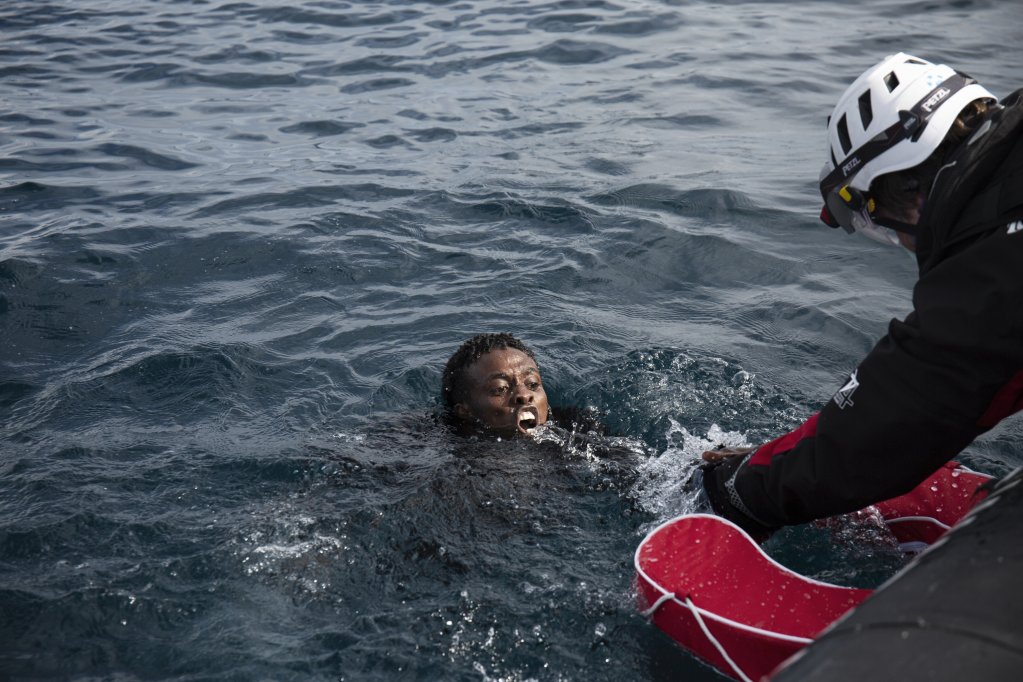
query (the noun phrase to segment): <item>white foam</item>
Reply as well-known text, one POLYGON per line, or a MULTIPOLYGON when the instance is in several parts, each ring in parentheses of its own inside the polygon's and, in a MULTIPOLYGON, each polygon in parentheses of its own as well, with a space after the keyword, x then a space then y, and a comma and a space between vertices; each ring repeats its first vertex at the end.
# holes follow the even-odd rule
MULTIPOLYGON (((638 477, 631 491, 633 497, 643 510, 654 515, 650 528, 681 514, 697 512, 701 507, 702 487, 694 476, 698 470, 702 453, 721 445, 728 447, 750 447, 746 437, 738 432, 726 432, 716 425, 712 425, 705 436, 694 435, 673 420, 667 435, 670 445, 659 455, 646 460, 638 469, 638 477)), ((645 532, 649 528, 645 527, 640 531, 645 532)))

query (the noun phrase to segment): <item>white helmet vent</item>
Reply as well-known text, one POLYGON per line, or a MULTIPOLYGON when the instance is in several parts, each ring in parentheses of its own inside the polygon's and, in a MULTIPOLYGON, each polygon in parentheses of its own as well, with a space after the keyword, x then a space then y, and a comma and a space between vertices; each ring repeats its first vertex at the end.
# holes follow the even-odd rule
POLYGON ((858 101, 861 123, 865 130, 869 127, 871 122, 873 119, 873 113, 871 101, 871 94, 869 89, 860 96, 858 101))
POLYGON ((898 87, 900 82, 897 76, 894 72, 889 72, 883 79, 885 85, 890 93, 894 91, 898 87))
POLYGON ((843 114, 837 125, 837 132, 839 139, 839 141, 843 151, 843 155, 848 155, 852 147, 852 145, 848 129, 847 119, 846 115, 843 114))

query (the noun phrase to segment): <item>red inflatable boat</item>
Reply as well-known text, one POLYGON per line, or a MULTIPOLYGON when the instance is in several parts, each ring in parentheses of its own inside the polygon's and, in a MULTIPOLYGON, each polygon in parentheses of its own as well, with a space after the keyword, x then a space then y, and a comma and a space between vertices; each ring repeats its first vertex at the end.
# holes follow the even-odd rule
MULTIPOLYGON (((748 534, 732 523, 714 515, 690 514, 668 521, 649 533, 635 552, 635 564, 640 605, 653 623, 689 651, 728 676, 744 682, 760 680, 771 674, 781 663, 819 637, 830 626, 870 597, 874 590, 843 587, 814 580, 791 571, 770 558, 748 534)), ((916 551, 936 542, 986 495, 979 488, 992 478, 950 462, 906 495, 879 504, 873 507, 906 551, 916 551)))

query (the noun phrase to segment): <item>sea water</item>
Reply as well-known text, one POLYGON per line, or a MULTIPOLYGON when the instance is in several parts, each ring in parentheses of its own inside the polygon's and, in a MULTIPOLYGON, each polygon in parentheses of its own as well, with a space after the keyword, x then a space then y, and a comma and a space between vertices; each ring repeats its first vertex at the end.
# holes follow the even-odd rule
MULTIPOLYGON (((861 70, 900 49, 957 66, 1003 95, 1021 85, 1020 7, 1006 2, 688 2, 664 0, 428 1, 9 0, 0 14, 0 680, 714 680, 720 676, 691 658, 637 614, 631 557, 644 532, 695 503, 683 484, 702 448, 760 443, 797 425, 828 399, 893 318, 907 313, 916 269, 908 257, 821 226, 815 182, 824 156, 824 121, 838 95, 861 70), (592 408, 612 432, 615 456, 555 442, 475 441, 456 438, 437 422, 440 368, 463 339, 489 331, 512 331, 536 350, 552 404, 592 408)), ((804 527, 773 539, 771 551, 813 576, 847 584, 874 585, 897 568, 900 560, 880 537, 849 543, 804 527)), ((973 445, 961 458, 977 470, 999 475, 1020 464, 1018 423, 1009 423, 973 445)))

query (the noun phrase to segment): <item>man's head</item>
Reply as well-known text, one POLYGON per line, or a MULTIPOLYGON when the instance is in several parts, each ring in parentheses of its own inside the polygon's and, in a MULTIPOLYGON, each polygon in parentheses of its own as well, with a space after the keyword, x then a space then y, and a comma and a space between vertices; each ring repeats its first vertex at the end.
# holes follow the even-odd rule
POLYGON ((442 390, 444 401, 452 416, 461 423, 471 426, 479 426, 503 435, 528 434, 547 421, 549 414, 548 402, 534 354, 527 346, 509 333, 477 335, 464 342, 446 363, 442 380, 442 390))
POLYGON ((826 203, 820 218, 833 227, 842 227, 848 232, 859 231, 880 242, 912 247, 919 211, 948 152, 969 136, 983 118, 989 103, 997 102, 993 95, 971 78, 950 68, 901 53, 888 57, 862 74, 843 94, 828 121, 829 158, 821 172, 820 190, 826 203))

